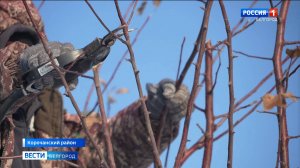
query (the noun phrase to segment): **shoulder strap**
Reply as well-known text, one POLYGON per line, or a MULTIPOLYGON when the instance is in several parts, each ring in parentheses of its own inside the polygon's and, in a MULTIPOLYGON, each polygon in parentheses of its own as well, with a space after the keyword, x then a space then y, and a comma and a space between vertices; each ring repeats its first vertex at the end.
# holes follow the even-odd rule
POLYGON ((36 44, 40 42, 38 35, 34 29, 32 27, 28 26, 19 23, 12 26, 11 26, 1 33, 0 38, 0 48, 4 48, 7 44, 9 42, 19 41, 27 44, 31 46, 36 44))

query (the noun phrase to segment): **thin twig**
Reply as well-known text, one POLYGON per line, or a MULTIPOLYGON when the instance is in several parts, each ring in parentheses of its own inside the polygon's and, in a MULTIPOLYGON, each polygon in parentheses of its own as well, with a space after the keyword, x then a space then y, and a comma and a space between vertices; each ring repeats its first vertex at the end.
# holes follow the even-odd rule
MULTIPOLYGON (((111 34, 117 39, 121 41, 122 43, 126 43, 125 42, 122 38, 118 36, 110 30, 96 12, 92 6, 88 1, 89 0, 85 0, 86 3, 89 7, 95 16, 103 27, 111 34)), ((121 25, 120 27, 122 27, 121 25)))
MULTIPOLYGON (((195 68, 194 78, 193 85, 190 97, 188 101, 186 116, 184 123, 183 133, 182 136, 179 149, 177 154, 176 159, 174 166, 175 168, 179 168, 182 164, 182 158, 184 154, 186 147, 188 131, 191 117, 191 114, 193 107, 194 102, 196 98, 196 95, 198 88, 200 74, 201 66, 203 55, 205 51, 205 44, 208 27, 209 18, 211 9, 213 2, 214 1, 208 1, 205 6, 205 12, 204 12, 202 25, 200 30, 198 38, 196 43, 193 52, 198 50, 198 45, 200 45, 200 50, 199 50, 197 62, 195 68)), ((177 84, 176 88, 181 85, 181 82, 183 81, 183 78, 178 79, 182 81, 175 84, 177 84)), ((193 56, 193 53, 189 59, 193 60, 194 54, 193 56)), ((182 75, 185 76, 185 74, 181 74, 182 78, 182 75)))
MULTIPOLYGON (((158 130, 158 132, 156 136, 156 139, 158 151, 160 151, 160 145, 159 145, 161 141, 161 139, 163 132, 164 126, 166 122, 167 114, 168 112, 166 106, 164 106, 160 116, 160 120, 158 130)), ((178 67, 177 70, 176 81, 178 81, 179 74, 181 67, 182 58, 183 48, 185 43, 185 39, 187 38, 184 37, 182 42, 180 51, 178 67)), ((178 89, 180 88, 176 88, 176 92, 178 89)))
POLYGON ((182 42, 180 50, 179 61, 177 71, 176 80, 178 80, 181 67, 182 57, 183 52, 183 48, 185 43, 186 38, 184 37, 182 42))
POLYGON ((300 135, 296 135, 298 136, 290 136, 287 138, 291 139, 295 139, 300 138, 300 135))
POLYGON ((57 66, 54 61, 53 55, 52 54, 50 50, 48 49, 46 40, 45 39, 43 35, 39 31, 35 22, 33 19, 33 17, 26 1, 27 0, 23 0, 23 3, 25 7, 33 26, 38 34, 44 48, 51 61, 51 63, 55 70, 57 71, 64 86, 67 94, 71 101, 73 106, 75 109, 80 119, 83 129, 86 134, 88 138, 91 142, 93 146, 96 150, 97 154, 98 155, 100 160, 103 163, 101 164, 105 164, 105 161, 103 156, 95 142, 92 138, 87 128, 86 122, 85 121, 81 114, 80 110, 71 92, 64 75, 57 66))
POLYGON ((279 6, 282 2, 282 0, 281 0, 273 7, 275 7, 279 6))
MULTIPOLYGON (((103 90, 104 93, 107 89, 107 88, 111 83, 115 76, 117 72, 120 67, 121 64, 124 60, 128 54, 129 52, 127 49, 122 56, 114 70, 107 83, 103 90)), ((144 29, 147 24, 151 18, 151 16, 148 16, 142 25, 138 30, 134 39, 131 44, 133 46, 134 46, 138 39, 141 33, 144 29)))
POLYGON ((262 111, 257 111, 258 113, 262 113, 269 114, 277 116, 278 114, 274 112, 262 111))
POLYGON ((272 61, 272 58, 268 58, 257 56, 252 55, 248 54, 245 53, 240 51, 234 50, 232 51, 235 53, 240 54, 247 57, 252 58, 265 60, 272 61))
MULTIPOLYGON (((256 104, 257 102, 257 100, 253 101, 253 102, 248 104, 235 109, 234 111, 235 113, 241 110, 252 106, 256 104)), ((223 113, 225 114, 221 114, 217 116, 215 116, 215 120, 221 118, 223 118, 227 119, 228 117, 228 113, 223 113)))
MULTIPOLYGON (((90 88, 86 99, 85 98, 85 102, 83 110, 84 113, 87 112, 89 103, 92 95, 94 91, 94 87, 95 89, 94 84, 95 83, 93 83, 90 88)), ((88 117, 88 114, 87 115, 88 117)))
POLYGON ((201 112, 205 113, 206 112, 205 109, 204 109, 200 107, 195 104, 194 103, 194 108, 200 111, 201 112))
POLYGON ((135 0, 132 0, 128 7, 127 8, 127 9, 124 15, 123 16, 124 19, 126 20, 131 8, 132 8, 135 2, 135 0))
POLYGON ((84 73, 78 73, 80 72, 73 71, 66 69, 65 69, 61 67, 57 67, 61 70, 60 71, 69 73, 74 74, 78 76, 80 76, 84 78, 91 79, 93 80, 93 77, 86 75, 82 74, 84 73))
MULTIPOLYGON (((239 30, 235 32, 231 32, 233 33, 232 36, 233 37, 234 37, 247 29, 255 23, 256 23, 256 19, 255 19, 249 23, 247 21, 246 24, 239 30)), ((219 46, 223 44, 228 40, 226 39, 222 40, 224 41, 220 41, 212 47, 214 48, 212 49, 215 49, 219 47, 219 46)))
MULTIPOLYGON (((219 58, 219 63, 215 74, 215 78, 212 90, 214 90, 217 83, 218 76, 220 68, 221 68, 221 63, 222 65, 221 61, 221 57, 219 56, 221 56, 221 52, 224 50, 222 49, 218 51, 217 58, 219 58)), ((214 61, 215 63, 215 60, 214 61)))
POLYGON ((252 103, 242 106, 238 108, 236 108, 234 112, 237 112, 241 110, 249 107, 252 106, 257 103, 257 101, 253 101, 252 103))
MULTIPOLYGON (((114 69, 113 73, 112 74, 106 84, 103 90, 103 94, 107 89, 108 87, 111 83, 115 77, 122 63, 126 57, 129 52, 127 51, 129 50, 126 50, 114 69)), ((133 40, 131 45, 132 45, 133 47, 136 42, 142 31, 145 27, 151 18, 149 15, 146 20, 144 22, 141 27, 137 32, 135 37, 134 40, 133 40)), ((98 102, 96 101, 94 106, 91 111, 87 114, 90 115, 94 110, 95 112, 96 107, 98 106, 98 102)))
MULTIPOLYGON (((159 145, 161 141, 161 138, 163 133, 164 125, 165 125, 168 111, 166 106, 164 106, 160 116, 160 120, 158 130, 158 132, 156 136, 156 139, 158 151, 160 151, 160 145, 159 145)), ((182 42, 179 59, 179 63, 177 73, 176 80, 178 83, 178 78, 181 65, 182 57, 183 48, 185 41, 185 36, 182 42)), ((180 89, 179 88, 180 85, 176 85, 178 86, 178 88, 176 88, 176 91, 180 89)))
POLYGON ((205 131, 201 126, 201 125, 197 123, 196 125, 200 130, 203 135, 205 135, 205 131))
POLYGON ((147 109, 145 101, 145 98, 143 97, 143 93, 139 75, 139 71, 137 67, 134 54, 130 40, 130 37, 128 33, 128 26, 123 17, 122 16, 119 6, 118 1, 116 0, 114 0, 115 5, 121 25, 124 25, 123 31, 126 41, 125 45, 126 45, 130 54, 130 60, 135 77, 138 90, 141 103, 142 109, 145 119, 147 131, 149 136, 152 148, 152 151, 154 159, 155 166, 159 168, 162 168, 161 159, 160 161, 159 154, 155 140, 154 135, 152 128, 148 110, 147 109))
MULTIPOLYGON (((285 93, 285 89, 283 81, 284 77, 283 75, 282 68, 281 60, 284 43, 284 35, 285 31, 286 19, 290 2, 291 1, 283 1, 281 7, 280 11, 280 15, 278 17, 277 28, 276 37, 276 41, 274 49, 273 62, 274 71, 275 75, 276 89, 278 95, 285 93)), ((278 120, 279 131, 280 151, 280 167, 284 168, 289 167, 289 161, 288 142, 288 132, 287 125, 286 112, 286 108, 284 107, 277 106, 278 120)))
POLYGON ((89 2, 88 0, 85 0, 86 3, 89 7, 98 20, 105 29, 110 33, 111 33, 111 31, 108 27, 98 15, 92 6, 89 2))
MULTIPOLYGON (((300 64, 289 74, 289 78, 291 76, 296 72, 298 72, 296 71, 300 68, 300 64)), ((282 81, 284 82, 286 79, 286 78, 282 81)))
MULTIPOLYGON (((273 75, 273 71, 271 71, 252 89, 244 96, 238 100, 235 104, 235 108, 237 108, 245 101, 249 98, 255 93, 256 93, 259 88, 273 75)), ((220 126, 228 119, 225 117, 221 119, 217 125, 218 126, 220 126)), ((286 57, 282 62, 282 64, 285 64, 289 59, 289 57, 286 57)))
POLYGON ((292 63, 293 59, 294 58, 290 58, 290 62, 288 67, 285 79, 286 79, 285 82, 285 92, 287 92, 289 83, 289 75, 292 63))
MULTIPOLYGON (((188 149, 186 150, 183 158, 182 159, 182 164, 196 151, 201 149, 204 145, 204 136, 201 137, 201 138, 188 149)), ((262 99, 259 99, 259 101, 256 101, 255 105, 245 114, 238 120, 235 122, 234 127, 236 126, 244 120, 254 112, 258 106, 262 103, 262 99)), ((269 74, 261 80, 251 91, 238 101, 240 103, 236 103, 236 107, 238 107, 237 104, 241 104, 242 103, 246 100, 253 94, 255 93, 254 91, 256 90, 258 86, 261 86, 261 84, 264 80, 265 83, 265 79, 269 74)), ((223 119, 216 124, 215 125, 215 131, 222 126, 222 124, 226 121, 224 120, 223 119)), ((228 133, 228 128, 227 130, 218 135, 214 140, 215 141, 219 139, 228 133)), ((275 88, 275 84, 270 90, 265 93, 271 93, 275 88)), ((288 56, 282 63, 283 64, 288 60, 288 56)), ((297 67, 292 71, 295 72, 297 68, 297 67)), ((293 74, 291 73, 290 75, 293 75, 294 73, 293 74)), ((295 63, 294 61, 293 63, 295 63)), ((224 115, 226 115, 225 113, 224 115)))
POLYGON ((18 155, 14 156, 8 156, 0 157, 0 160, 13 159, 18 158, 22 158, 22 155, 18 155))
POLYGON ((229 97, 230 101, 229 104, 228 127, 229 127, 228 154, 227 167, 230 168, 232 168, 233 156, 233 143, 234 137, 233 122, 234 104, 235 99, 234 96, 234 92, 233 73, 233 63, 232 44, 232 35, 228 18, 226 10, 224 5, 223 0, 219 0, 219 2, 221 9, 224 21, 227 34, 227 40, 226 44, 228 49, 228 58, 229 66, 228 70, 229 82, 229 97))
MULTIPOLYGON (((237 24, 233 27, 232 32, 233 33, 237 32, 236 31, 246 18, 247 17, 242 17, 237 24)), ((253 8, 253 6, 259 1, 257 0, 253 0, 253 1, 248 8, 251 8, 249 9, 253 8)))
POLYGON ((211 46, 212 48, 211 41, 206 42, 205 67, 205 108, 206 112, 205 113, 206 123, 205 140, 205 145, 204 154, 202 162, 202 168, 210 168, 212 156, 213 146, 213 142, 214 122, 213 99, 213 85, 212 72, 213 62, 212 53, 211 46))
POLYGON ((274 1, 270 0, 269 1, 271 8, 274 8, 273 2, 274 1))
POLYGON ((38 7, 38 11, 40 11, 40 10, 43 6, 45 2, 45 0, 41 0, 41 1, 38 7))
POLYGON ((138 0, 135 0, 134 3, 134 5, 131 13, 129 18, 127 22, 127 25, 130 25, 132 19, 137 5, 138 0))
POLYGON ((284 45, 291 45, 300 44, 300 41, 286 41, 285 40, 284 45))
POLYGON ((109 126, 107 122, 107 119, 104 107, 103 96, 100 86, 99 74, 98 67, 99 69, 99 65, 97 65, 93 67, 94 79, 94 83, 95 85, 98 98, 98 102, 100 110, 102 123, 102 126, 104 130, 104 134, 107 151, 108 156, 109 166, 110 168, 114 168, 116 167, 114 157, 113 149, 111 140, 110 135, 110 131, 109 126))
POLYGON ((63 162, 73 167, 80 167, 80 166, 74 163, 67 160, 63 160, 63 162))
POLYGON ((165 159, 164 168, 167 168, 168 166, 168 161, 170 149, 172 138, 173 140, 173 127, 171 121, 170 124, 170 131, 169 129, 170 133, 170 138, 168 144, 167 151, 165 159))

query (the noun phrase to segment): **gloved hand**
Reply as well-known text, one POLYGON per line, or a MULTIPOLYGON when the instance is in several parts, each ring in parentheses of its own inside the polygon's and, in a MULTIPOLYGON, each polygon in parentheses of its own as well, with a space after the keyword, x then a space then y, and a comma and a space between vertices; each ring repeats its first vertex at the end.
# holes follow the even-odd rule
MULTIPOLYGON (((50 59, 47 53, 46 53, 42 44, 38 44, 25 49, 24 51, 20 56, 20 65, 22 73, 38 67, 50 61, 50 59)), ((37 90, 42 90, 43 88, 50 87, 50 88, 55 87, 59 87, 59 85, 55 86, 54 85, 56 81, 60 81, 59 76, 55 70, 52 71, 46 74, 41 78, 36 81, 33 85, 33 88, 37 90)), ((51 51, 54 58, 71 52, 75 50, 72 44, 68 43, 51 42, 47 44, 50 51, 51 51)), ((72 86, 69 88, 73 89, 76 87, 78 80, 76 77, 74 81, 70 81, 69 85, 72 86)))
POLYGON ((176 93, 175 83, 173 80, 167 79, 163 79, 157 84, 147 84, 146 87, 148 94, 148 98, 146 104, 149 112, 152 119, 159 120, 160 118, 161 113, 163 109, 165 105, 168 111, 167 120, 174 122, 178 122, 185 116, 187 108, 188 101, 190 94, 186 86, 181 86, 179 90, 176 93))

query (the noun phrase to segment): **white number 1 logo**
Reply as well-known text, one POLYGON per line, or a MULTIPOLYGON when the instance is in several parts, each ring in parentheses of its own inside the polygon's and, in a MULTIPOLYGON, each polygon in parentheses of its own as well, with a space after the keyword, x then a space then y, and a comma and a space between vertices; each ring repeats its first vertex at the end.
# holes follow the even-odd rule
POLYGON ((275 16, 275 10, 271 10, 272 16, 275 16))

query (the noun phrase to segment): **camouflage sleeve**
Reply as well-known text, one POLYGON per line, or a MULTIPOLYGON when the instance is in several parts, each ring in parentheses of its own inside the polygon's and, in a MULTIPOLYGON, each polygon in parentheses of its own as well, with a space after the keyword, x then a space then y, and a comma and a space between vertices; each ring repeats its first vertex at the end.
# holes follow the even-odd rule
MULTIPOLYGON (((18 77, 19 70, 18 66, 19 62, 19 55, 28 47, 27 43, 17 39, 17 38, 10 39, 10 37, 6 37, 7 35, 6 33, 8 29, 10 29, 13 25, 20 24, 28 26, 31 26, 31 23, 24 6, 22 1, 14 1, 0 0, 0 45, 3 46, 0 50, 0 74, 1 72, 0 81, 0 102, 6 98, 11 94, 13 89, 18 85, 19 75, 18 77)), ((29 7, 33 15, 33 18, 38 25, 39 30, 44 33, 44 27, 42 22, 38 11, 35 7, 32 1, 28 1, 29 7)), ((8 35, 13 37, 13 34, 8 35)))
MULTIPOLYGON (((32 26, 32 24, 27 13, 23 3, 22 1, 14 1, 0 0, 0 33, 1 33, 9 27, 18 23, 29 26, 32 26)), ((27 2, 28 4, 34 20, 37 25, 40 32, 44 33, 44 26, 39 13, 37 9, 34 5, 33 2, 28 0, 27 2)))
MULTIPOLYGON (((141 110, 141 106, 140 102, 136 102, 119 112, 116 116, 109 120, 111 130, 111 137, 116 165, 119 168, 147 168, 153 161, 152 149, 146 128, 143 114, 141 110)), ((92 144, 88 139, 81 126, 79 118, 77 115, 65 114, 65 136, 74 138, 85 137, 86 139, 86 147, 78 149, 79 151, 79 159, 77 163, 81 167, 94 167, 107 164, 105 159, 100 161, 95 149, 92 144)), ((100 118, 95 113, 86 118, 87 127, 92 136, 93 140, 98 144, 98 147, 104 156, 107 157, 104 140, 104 136, 102 130, 100 118)), ((161 150, 163 151, 167 146, 178 134, 179 122, 173 123, 169 122, 164 129, 161 144, 161 150)), ((155 135, 158 129, 159 120, 150 119, 155 135)))
MULTIPOLYGON (((151 146, 150 139, 147 133, 144 116, 141 107, 140 101, 139 101, 132 104, 119 112, 116 116, 109 120, 111 137, 116 165, 119 168, 147 168, 153 161, 152 147, 151 146)), ((167 121, 164 127, 160 146, 162 152, 167 146, 178 134, 180 120, 185 114, 189 93, 187 87, 182 87, 176 92, 174 82, 169 80, 162 80, 159 84, 155 85, 151 84, 147 85, 148 96, 146 102, 150 115, 152 127, 155 135, 157 134, 159 125, 160 114, 165 106, 168 114, 167 117, 167 121)), ((88 124, 88 128, 96 143, 99 144, 99 148, 105 156, 107 155, 104 143, 104 139, 100 119, 95 113, 94 117, 89 117, 85 119, 88 124)), ((79 150, 79 164, 84 167, 94 167, 97 165, 101 164, 96 153, 95 149, 87 139, 86 147, 79 150)), ((72 131, 72 137, 87 137, 81 128, 80 131, 72 131)), ((73 117, 72 121, 76 118, 77 122, 80 121, 78 117, 73 117)), ((76 130, 74 126, 71 130, 76 130)))
MULTIPOLYGON (((136 102, 131 105, 117 114, 110 122, 111 126, 112 141, 117 168, 118 167, 147 168, 153 161, 153 157, 150 139, 146 129, 145 121, 140 102, 136 102)), ((187 102, 189 97, 189 90, 183 85, 177 92, 176 90, 174 81, 168 79, 164 79, 157 84, 147 84, 148 96, 146 102, 147 107, 150 114, 152 128, 155 136, 156 136, 159 129, 160 114, 166 109, 167 115, 167 120, 164 126, 160 145, 161 153, 178 134, 179 126, 179 122, 185 114, 187 106, 187 102)))
MULTIPOLYGON (((151 146, 150 139, 147 133, 144 116, 142 111, 140 102, 136 102, 131 105, 117 114, 111 121, 112 142, 113 146, 115 159, 117 167, 144 168, 148 167, 153 161, 152 147, 151 146)), ((179 122, 175 122, 171 126, 169 122, 164 128, 160 146, 162 151, 167 147, 168 143, 169 143, 178 135, 179 122)), ((154 133, 156 135, 158 128, 159 124, 159 120, 151 118, 151 122, 154 133)))

